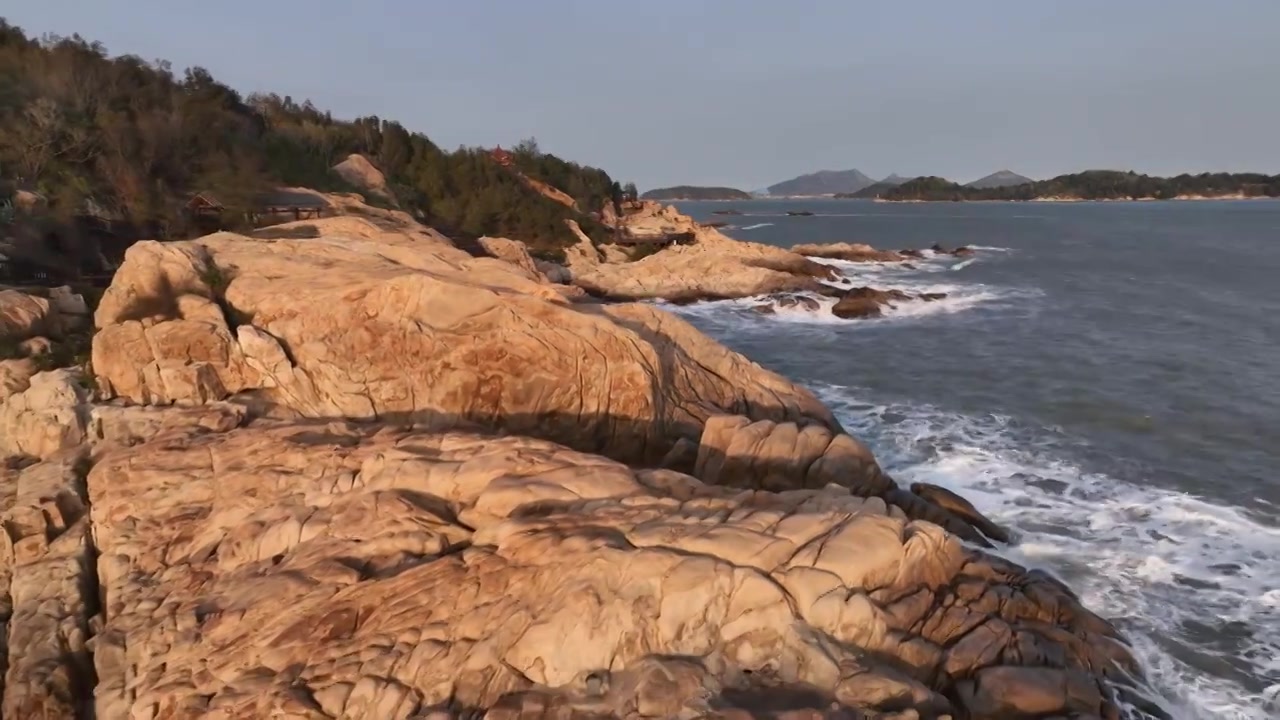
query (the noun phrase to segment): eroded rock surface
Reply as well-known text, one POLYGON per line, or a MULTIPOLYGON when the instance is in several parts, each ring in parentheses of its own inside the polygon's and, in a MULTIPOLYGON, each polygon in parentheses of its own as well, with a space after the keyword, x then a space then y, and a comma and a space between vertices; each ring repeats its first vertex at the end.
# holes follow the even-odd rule
MULTIPOLYGON (((761 709, 814 711, 829 717, 914 711, 909 717, 1003 718, 1113 714, 1113 695, 1100 678, 1132 664, 1111 627, 1088 612, 1058 583, 966 547, 934 523, 908 521, 878 498, 860 498, 839 487, 779 492, 710 485, 670 470, 641 471, 538 440, 377 428, 345 424, 262 424, 229 432, 173 431, 143 445, 107 453, 87 477, 106 623, 94 640, 97 717, 204 717, 410 718, 449 706, 494 710, 492 717, 536 718, 574 710, 602 717, 765 717, 761 709)), ((725 483, 762 484, 723 466, 716 478, 725 483)))
POLYGON ((568 254, 573 281, 594 295, 618 300, 661 299, 676 301, 712 300, 818 289, 822 281, 837 276, 834 269, 784 249, 732 239, 713 228, 701 225, 669 206, 646 201, 630 204, 624 215, 607 217, 621 232, 638 237, 684 235, 692 238, 691 243, 672 246, 636 261, 608 262, 586 239, 568 254))
MULTIPOLYGON (((223 233, 188 243, 140 243, 132 247, 97 311, 92 363, 105 394, 138 404, 199 403, 252 393, 267 405, 304 416, 428 422, 444 428, 467 422, 550 439, 627 461, 658 461, 681 439, 697 442, 706 417, 727 412, 761 419, 794 420, 838 427, 832 415, 810 393, 711 341, 683 321, 648 305, 571 305, 549 285, 532 280, 505 261, 471 256, 450 246, 410 242, 372 227, 359 236, 344 227, 341 233, 308 240, 261 240, 223 233)), ((314 222, 324 231, 331 220, 314 222)))
MULTIPOLYGON (((900 487, 810 393, 704 337, 684 322, 648 305, 576 305, 521 259, 473 258, 402 212, 314 221, 315 238, 267 240, 222 233, 194 242, 135 245, 97 310, 93 357, 99 387, 71 370, 40 373, 4 366, 0 415, 0 593, 0 657, 6 660, 0 718, 602 718, 1116 718, 1116 689, 1141 677, 1113 627, 1085 609, 1061 583, 974 548, 1005 532, 942 487, 900 487)), ((699 242, 627 266, 701 247, 702 258, 684 270, 673 260, 655 287, 679 287, 712 268, 711 256, 781 262, 780 274, 817 283, 813 262, 778 249, 756 250, 699 228, 699 242)), ((568 274, 614 266, 589 245, 568 274)), ((720 279, 696 290, 748 289, 720 279)), ((645 222, 684 222, 659 212, 645 222)))
POLYGON ((7 659, 0 713, 5 719, 82 717, 94 690, 92 661, 88 645, 91 618, 97 613, 95 557, 89 537, 90 525, 84 487, 82 451, 72 449, 37 465, 0 469, 0 580, 6 580, 0 594, 0 625, 5 625, 7 659))

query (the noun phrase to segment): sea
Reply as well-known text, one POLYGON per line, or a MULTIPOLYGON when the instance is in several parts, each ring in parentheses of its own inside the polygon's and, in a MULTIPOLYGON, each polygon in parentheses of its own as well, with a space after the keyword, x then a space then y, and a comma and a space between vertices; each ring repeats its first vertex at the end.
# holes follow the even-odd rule
POLYGON ((977 252, 967 257, 933 254, 907 265, 835 262, 847 285, 947 294, 944 300, 903 302, 876 320, 839 320, 825 310, 758 314, 751 299, 669 307, 726 345, 811 389, 835 411, 847 430, 866 441, 898 482, 925 481, 953 489, 1017 533, 1017 543, 1001 552, 1024 565, 1046 569, 1067 582, 1090 608, 1116 622, 1131 642, 1167 712, 1174 718, 1280 719, 1280 201, 1049 203, 886 203, 835 199, 676 203, 696 220, 726 222, 731 237, 784 247, 798 243, 860 242, 887 249, 969 246, 977 252))

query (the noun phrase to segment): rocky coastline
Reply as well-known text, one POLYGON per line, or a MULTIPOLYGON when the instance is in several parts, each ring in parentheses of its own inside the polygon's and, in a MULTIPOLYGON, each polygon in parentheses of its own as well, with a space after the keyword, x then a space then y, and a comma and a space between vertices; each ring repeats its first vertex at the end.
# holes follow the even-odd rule
POLYGON ((0 290, 0 334, 16 348, 0 364, 0 638, 4 638, 0 718, 122 717, 455 718, 1108 718, 1158 712, 1143 702, 1143 676, 1117 627, 1089 611, 1061 581, 1000 557, 1008 533, 942 487, 899 485, 810 391, 725 348, 651 302, 821 295, 858 318, 902 299, 889 290, 832 288, 833 268, 814 259, 908 263, 912 254, 847 245, 782 249, 735 240, 656 203, 642 202, 603 220, 632 237, 693 237, 637 259, 634 247, 595 245, 584 234, 562 264, 533 259, 518 239, 482 238, 472 253, 403 213, 361 213, 306 222, 309 237, 268 239, 223 232, 186 242, 135 244, 92 314, 76 296, 0 290), (42 367, 40 338, 64 336, 92 329, 91 361, 60 370, 42 367))

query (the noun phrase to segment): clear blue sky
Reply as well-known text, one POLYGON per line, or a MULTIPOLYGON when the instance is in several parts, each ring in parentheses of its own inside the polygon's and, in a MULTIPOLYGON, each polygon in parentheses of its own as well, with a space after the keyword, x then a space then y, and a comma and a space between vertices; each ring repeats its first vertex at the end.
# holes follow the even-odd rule
POLYGON ((937 174, 965 181, 1004 167, 1036 177, 1100 167, 1159 173, 1211 170, 1280 172, 1280 0, 915 0, 911 2, 836 0, 254 0, 39 0, 7 3, 0 13, 32 34, 76 32, 103 42, 112 53, 171 60, 176 68, 200 64, 240 91, 268 90, 312 101, 342 117, 374 113, 424 132, 442 146, 509 144, 532 134, 550 151, 648 187, 684 183, 760 188, 803 172, 856 167, 870 174, 937 174))

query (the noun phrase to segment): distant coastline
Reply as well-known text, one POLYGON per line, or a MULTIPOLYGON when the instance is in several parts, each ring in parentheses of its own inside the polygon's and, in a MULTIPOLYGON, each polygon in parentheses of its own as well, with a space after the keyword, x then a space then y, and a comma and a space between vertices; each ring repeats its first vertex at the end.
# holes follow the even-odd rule
POLYGON ((640 196, 644 200, 680 201, 697 200, 714 200, 735 201, 750 200, 753 196, 749 193, 735 188, 712 186, 672 186, 674 187, 659 188, 647 191, 640 196))
POLYGON ((1093 170, 1023 184, 997 187, 978 187, 961 185, 936 176, 917 178, 878 194, 875 199, 881 201, 925 201, 942 202, 977 201, 1067 202, 1184 200, 1189 201, 1218 200, 1236 200, 1280 197, 1280 176, 1251 173, 1203 173, 1196 175, 1185 174, 1167 178, 1120 171, 1093 170))

